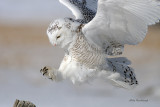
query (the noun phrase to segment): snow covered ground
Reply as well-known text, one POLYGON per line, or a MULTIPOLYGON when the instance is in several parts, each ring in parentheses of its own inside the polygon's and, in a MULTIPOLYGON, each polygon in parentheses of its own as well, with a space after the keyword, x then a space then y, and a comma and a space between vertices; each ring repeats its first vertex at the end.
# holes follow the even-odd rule
POLYGON ((159 52, 155 53, 148 50, 137 48, 136 52, 135 50, 127 49, 127 56, 134 60, 132 65, 135 69, 136 74, 139 81, 139 86, 133 90, 127 90, 119 88, 112 86, 106 81, 99 80, 95 80, 93 83, 76 86, 72 85, 69 81, 65 81, 58 83, 56 83, 46 79, 41 75, 39 71, 42 66, 48 65, 58 67, 63 56, 63 50, 49 46, 37 46, 39 45, 31 46, 32 45, 24 46, 22 45, 20 46, 1 47, 1 54, 0 61, 2 61, 0 67, 0 107, 12 107, 15 99, 26 100, 32 101, 38 107, 98 107, 115 106, 146 107, 160 107, 160 74, 159 70, 160 66, 159 65, 160 59, 159 52), (138 101, 142 99, 144 101, 138 101), (145 60, 146 61, 140 61, 145 60))

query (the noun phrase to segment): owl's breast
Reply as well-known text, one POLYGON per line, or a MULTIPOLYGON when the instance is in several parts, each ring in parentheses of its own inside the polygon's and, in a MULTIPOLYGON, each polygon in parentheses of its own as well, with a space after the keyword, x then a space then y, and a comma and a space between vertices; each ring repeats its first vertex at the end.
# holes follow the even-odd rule
POLYGON ((88 43, 87 39, 82 35, 78 36, 77 37, 73 43, 71 48, 69 49, 69 53, 71 56, 73 61, 74 59, 75 61, 81 63, 79 64, 85 65, 85 66, 90 68, 94 68, 102 64, 105 60, 106 56, 102 51, 102 50, 99 49, 92 45, 88 43))

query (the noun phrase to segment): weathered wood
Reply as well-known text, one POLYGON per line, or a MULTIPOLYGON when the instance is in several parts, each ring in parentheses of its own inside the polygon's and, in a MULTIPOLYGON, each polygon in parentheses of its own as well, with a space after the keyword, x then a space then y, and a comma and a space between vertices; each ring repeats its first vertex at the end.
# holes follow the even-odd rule
POLYGON ((13 107, 36 107, 32 102, 28 101, 24 101, 16 99, 16 100, 13 107))

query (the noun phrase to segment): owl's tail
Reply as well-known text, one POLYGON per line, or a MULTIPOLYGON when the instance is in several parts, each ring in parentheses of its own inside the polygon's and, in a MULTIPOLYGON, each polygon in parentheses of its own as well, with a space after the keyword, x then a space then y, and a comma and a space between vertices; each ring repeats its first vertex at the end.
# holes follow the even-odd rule
POLYGON ((134 73, 134 70, 130 67, 129 66, 131 63, 127 58, 123 57, 118 57, 116 58, 109 58, 108 57, 107 62, 109 66, 108 68, 110 73, 109 74, 107 77, 108 79, 112 81, 112 83, 115 83, 115 85, 125 88, 130 89, 134 88, 137 84, 138 86, 138 80, 137 82, 136 77, 134 73))

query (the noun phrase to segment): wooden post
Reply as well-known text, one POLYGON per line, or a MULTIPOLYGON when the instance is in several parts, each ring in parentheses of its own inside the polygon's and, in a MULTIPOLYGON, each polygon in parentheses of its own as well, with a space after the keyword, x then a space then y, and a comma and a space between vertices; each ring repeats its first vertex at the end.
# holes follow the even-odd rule
POLYGON ((21 101, 17 99, 16 100, 13 107, 36 107, 32 102, 26 101, 21 101))

